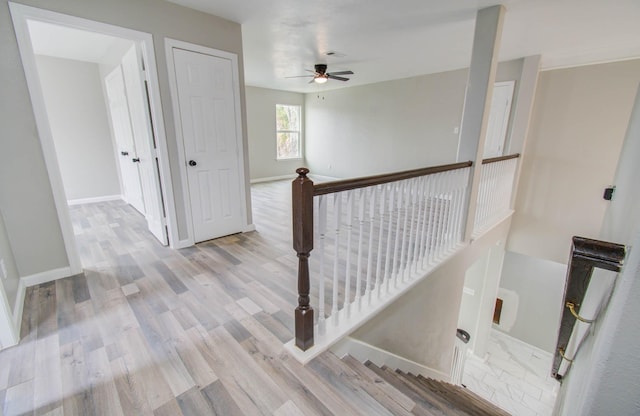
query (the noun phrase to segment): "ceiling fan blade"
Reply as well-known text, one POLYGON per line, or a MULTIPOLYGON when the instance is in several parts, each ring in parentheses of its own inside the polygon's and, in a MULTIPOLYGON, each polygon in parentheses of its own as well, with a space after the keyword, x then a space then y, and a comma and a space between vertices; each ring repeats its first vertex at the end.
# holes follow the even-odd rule
POLYGON ((349 70, 345 71, 341 71, 327 73, 330 75, 352 75, 355 73, 352 71, 349 70))
POLYGON ((347 81, 350 79, 348 78, 347 78, 336 76, 332 74, 327 74, 328 78, 337 80, 342 81, 347 81))
POLYGON ((314 77, 314 75, 302 75, 298 76, 288 76, 283 78, 292 78, 309 77, 314 77))

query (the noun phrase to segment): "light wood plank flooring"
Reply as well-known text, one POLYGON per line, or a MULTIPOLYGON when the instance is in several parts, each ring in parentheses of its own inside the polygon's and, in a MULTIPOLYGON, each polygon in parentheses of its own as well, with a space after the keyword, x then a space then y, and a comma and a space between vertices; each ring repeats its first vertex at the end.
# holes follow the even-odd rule
POLYGON ((121 201, 72 207, 72 217, 86 271, 82 274, 27 289, 20 345, 0 352, 0 407, 5 415, 29 414, 40 415, 304 415, 391 414, 400 405, 405 413, 420 413, 409 398, 394 390, 393 396, 367 393, 394 389, 380 380, 370 383, 331 353, 325 353, 304 367, 285 353, 282 344, 293 337, 293 309, 296 303, 296 257, 291 247, 289 182, 277 182, 253 186, 254 232, 230 236, 176 251, 160 246, 148 232, 142 217, 121 201))

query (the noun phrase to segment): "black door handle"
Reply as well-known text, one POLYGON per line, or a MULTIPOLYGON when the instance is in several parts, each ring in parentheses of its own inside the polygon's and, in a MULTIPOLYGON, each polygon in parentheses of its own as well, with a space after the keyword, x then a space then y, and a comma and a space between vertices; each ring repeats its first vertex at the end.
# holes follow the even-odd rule
POLYGON ((140 158, 132 158, 132 162, 137 163, 141 162, 140 161, 140 158))
POLYGON ((127 156, 130 154, 126 151, 122 151, 120 152, 122 156, 127 156))
POLYGON ((196 166, 197 164, 197 162, 193 160, 191 160, 188 162, 189 166, 196 166))

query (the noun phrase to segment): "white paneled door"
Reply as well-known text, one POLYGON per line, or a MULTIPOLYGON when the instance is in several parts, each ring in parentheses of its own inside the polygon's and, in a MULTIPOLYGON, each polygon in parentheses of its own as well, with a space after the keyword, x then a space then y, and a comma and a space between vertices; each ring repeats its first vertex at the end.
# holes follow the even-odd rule
POLYGON ((234 64, 229 58, 173 48, 176 89, 179 105, 179 123, 183 140, 194 241, 199 242, 243 231, 244 221, 244 201, 241 158, 242 142, 238 133, 236 96, 234 92, 234 64))
POLYGON ((505 82, 498 82, 494 84, 493 93, 488 123, 483 158, 489 158, 496 157, 504 155, 504 148, 512 104, 515 81, 507 81, 505 82))
POLYGON ((119 66, 105 77, 105 86, 110 113, 112 126, 118 154, 118 159, 122 184, 123 196, 126 202, 145 215, 145 208, 140 179, 139 164, 134 161, 138 158, 134 141, 129 108, 125 88, 124 80, 121 67, 119 66))
POLYGON ((142 186, 142 196, 145 208, 145 217, 148 228, 163 245, 169 244, 164 220, 165 216, 163 206, 156 152, 156 142, 153 136, 148 100, 143 71, 141 67, 141 60, 137 49, 134 45, 125 54, 122 59, 122 68, 129 107, 134 142, 137 153, 136 162, 139 166, 140 179, 142 186))

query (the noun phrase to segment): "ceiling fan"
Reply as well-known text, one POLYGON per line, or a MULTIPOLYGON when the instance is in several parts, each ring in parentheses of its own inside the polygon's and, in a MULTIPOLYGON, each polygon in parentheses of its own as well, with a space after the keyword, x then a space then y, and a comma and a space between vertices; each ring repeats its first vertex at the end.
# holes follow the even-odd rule
POLYGON ((286 77, 287 78, 309 77, 313 77, 309 83, 316 83, 321 84, 325 83, 330 79, 342 81, 347 81, 350 79, 339 75, 351 75, 355 74, 350 70, 346 71, 331 72, 327 72, 327 64, 316 64, 314 67, 315 71, 309 70, 305 70, 314 74, 312 75, 305 75, 286 77))

